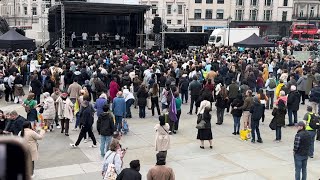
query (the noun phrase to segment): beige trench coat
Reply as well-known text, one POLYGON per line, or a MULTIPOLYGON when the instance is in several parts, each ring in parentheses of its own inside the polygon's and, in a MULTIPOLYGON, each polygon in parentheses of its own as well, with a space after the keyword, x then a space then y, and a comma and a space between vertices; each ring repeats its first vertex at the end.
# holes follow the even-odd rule
POLYGON ((160 124, 158 124, 155 126, 156 134, 155 141, 155 145, 156 151, 167 151, 170 147, 170 137, 168 133, 170 127, 168 123, 167 122, 164 126, 160 126, 160 124))
POLYGON ((26 141, 29 152, 31 156, 32 161, 34 161, 38 160, 38 145, 37 140, 41 140, 43 137, 45 133, 45 131, 43 130, 40 131, 40 134, 39 134, 31 129, 27 128, 25 128, 24 131, 24 140, 26 141))

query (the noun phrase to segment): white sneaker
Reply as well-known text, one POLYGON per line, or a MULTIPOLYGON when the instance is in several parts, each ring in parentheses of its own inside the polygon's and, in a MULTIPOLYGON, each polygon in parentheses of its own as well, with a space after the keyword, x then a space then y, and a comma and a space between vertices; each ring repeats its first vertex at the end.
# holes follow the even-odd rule
POLYGON ((59 125, 55 127, 58 129, 61 129, 61 126, 59 125))
POLYGON ((79 129, 75 128, 71 130, 76 131, 79 129))
POLYGON ((74 144, 70 144, 71 148, 76 148, 79 147, 74 144))
POLYGON ((35 174, 34 174, 30 176, 32 177, 30 178, 35 178, 35 174))
POLYGON ((98 147, 96 145, 92 145, 88 147, 94 148, 98 147))
POLYGON ((89 141, 86 139, 85 138, 84 143, 87 143, 89 141))

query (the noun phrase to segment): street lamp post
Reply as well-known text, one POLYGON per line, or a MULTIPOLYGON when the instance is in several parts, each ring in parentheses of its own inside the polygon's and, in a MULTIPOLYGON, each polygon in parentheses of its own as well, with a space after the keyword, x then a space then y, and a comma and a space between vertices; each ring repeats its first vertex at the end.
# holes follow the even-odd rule
POLYGON ((184 18, 183 16, 184 20, 184 31, 186 31, 186 4, 183 5, 184 9, 184 18))
POLYGON ((228 48, 230 45, 230 27, 231 19, 232 19, 230 15, 228 18, 228 48))

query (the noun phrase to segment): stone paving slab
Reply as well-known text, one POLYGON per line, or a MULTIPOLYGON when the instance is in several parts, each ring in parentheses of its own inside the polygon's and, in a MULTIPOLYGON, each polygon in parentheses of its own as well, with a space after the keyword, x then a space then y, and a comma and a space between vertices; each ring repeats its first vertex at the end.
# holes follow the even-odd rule
MULTIPOLYGON (((182 105, 182 111, 178 134, 171 136, 171 147, 168 151, 167 165, 173 168, 177 180, 220 180, 224 179, 229 180, 280 180, 293 179, 294 173, 293 154, 292 156, 293 140, 297 129, 293 127, 282 128, 282 143, 274 143, 275 131, 271 131, 268 125, 272 118, 271 110, 266 110, 266 121, 260 128, 264 144, 253 144, 248 141, 241 141, 238 136, 232 135, 233 127, 233 120, 230 114, 225 115, 224 125, 219 126, 215 125, 216 119, 216 110, 212 111, 213 150, 208 148, 209 144, 205 142, 206 149, 203 150, 199 148, 200 141, 196 140, 197 129, 195 128, 196 122, 196 115, 187 115, 189 105, 182 105)), ((65 136, 58 131, 46 134, 44 139, 39 142, 40 157, 36 164, 36 179, 74 180, 101 179, 101 160, 99 147, 100 138, 96 131, 95 124, 93 128, 98 144, 98 148, 89 148, 92 142, 84 143, 82 141, 78 149, 70 149, 69 143, 75 143, 80 131, 70 131, 70 137, 65 136)), ((146 179, 146 175, 148 171, 156 162, 154 144, 155 132, 153 128, 158 121, 157 116, 152 117, 151 113, 148 109, 146 119, 138 119, 138 109, 132 109, 134 119, 128 119, 130 128, 130 132, 122 138, 121 142, 124 147, 128 147, 128 151, 124 159, 124 167, 128 167, 129 162, 134 159, 139 159, 141 162, 141 172, 143 179, 146 179)), ((308 179, 314 180, 320 179, 320 153, 319 155, 320 141, 315 142, 315 158, 308 161, 308 179)), ((1 109, 7 111, 15 109, 22 115, 26 116, 22 105, 12 104, 5 105, 0 102, 1 109)), ((306 112, 306 105, 300 107, 298 115, 300 121, 306 112)), ((70 130, 74 127, 74 122, 70 124, 70 130)), ((286 123, 288 119, 286 115, 286 123)))

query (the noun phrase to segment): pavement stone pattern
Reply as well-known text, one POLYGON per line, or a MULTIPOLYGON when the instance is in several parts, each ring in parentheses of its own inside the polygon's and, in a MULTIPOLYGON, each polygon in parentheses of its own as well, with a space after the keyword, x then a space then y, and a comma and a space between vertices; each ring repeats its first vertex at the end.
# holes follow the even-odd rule
MULTIPOLYGON (((266 119, 264 125, 260 123, 260 128, 263 144, 257 143, 253 144, 249 141, 241 141, 238 135, 236 136, 232 135, 233 129, 233 120, 232 115, 226 113, 223 125, 216 125, 216 116, 215 107, 213 108, 212 117, 213 145, 213 149, 210 149, 208 142, 205 142, 205 149, 199 149, 200 142, 196 140, 197 130, 195 127, 196 123, 196 115, 188 115, 189 104, 182 104, 182 111, 178 133, 171 136, 171 147, 168 151, 167 166, 173 168, 177 180, 289 180, 294 179, 293 146, 294 137, 297 130, 295 127, 287 127, 282 129, 282 142, 278 143, 272 141, 275 139, 275 131, 270 130, 268 126, 272 118, 271 110, 266 110, 266 119)), ((39 142, 39 149, 40 153, 39 160, 35 162, 35 180, 47 179, 58 180, 76 180, 101 179, 102 157, 100 157, 100 138, 96 130, 96 125, 94 125, 94 133, 98 143, 98 148, 93 148, 89 147, 92 142, 85 143, 82 141, 78 148, 74 149, 70 148, 69 144, 75 142, 80 131, 72 131, 75 122, 70 123, 70 135, 68 138, 57 129, 53 132, 46 133, 45 138, 39 142)), ((124 167, 129 167, 129 162, 135 159, 139 159, 141 164, 141 168, 140 172, 144 180, 148 171, 156 162, 154 143, 155 134, 154 127, 158 120, 158 116, 151 117, 151 110, 146 110, 147 114, 145 119, 138 119, 138 109, 132 108, 133 118, 128 120, 130 132, 122 137, 121 143, 123 147, 129 147, 124 160, 124 167)), ((318 180, 320 177, 320 141, 315 141, 315 158, 308 160, 308 179, 313 180, 318 180)), ((1 100, 0 105, 0 109, 5 111, 16 110, 23 116, 27 116, 20 104, 6 104, 1 100)), ((306 112, 306 105, 301 105, 297 115, 300 121, 306 112)))

